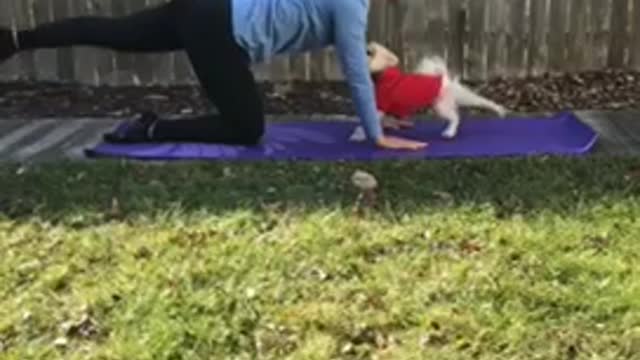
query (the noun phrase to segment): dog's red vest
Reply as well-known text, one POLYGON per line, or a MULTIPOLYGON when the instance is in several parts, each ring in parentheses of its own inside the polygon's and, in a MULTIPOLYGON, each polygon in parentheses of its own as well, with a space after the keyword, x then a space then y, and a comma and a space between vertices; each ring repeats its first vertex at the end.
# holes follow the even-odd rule
POLYGON ((381 111, 388 115, 401 119, 405 119, 415 114, 419 111, 432 106, 439 95, 442 87, 443 80, 442 76, 435 76, 419 74, 406 74, 396 67, 391 67, 380 73, 375 81, 377 108, 381 111))

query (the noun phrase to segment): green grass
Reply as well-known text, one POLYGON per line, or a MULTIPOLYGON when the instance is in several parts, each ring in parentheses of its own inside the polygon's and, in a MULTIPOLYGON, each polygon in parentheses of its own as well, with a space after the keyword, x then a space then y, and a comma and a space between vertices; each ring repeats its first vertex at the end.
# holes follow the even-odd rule
POLYGON ((0 170, 0 359, 530 359, 640 359, 640 179, 626 176, 638 160, 594 158, 520 160, 405 162, 370 164, 174 164, 167 166, 116 163, 43 165, 16 173, 17 166, 3 165, 0 170), (355 168, 375 173, 381 185, 377 207, 354 212, 356 193, 348 180, 355 168))

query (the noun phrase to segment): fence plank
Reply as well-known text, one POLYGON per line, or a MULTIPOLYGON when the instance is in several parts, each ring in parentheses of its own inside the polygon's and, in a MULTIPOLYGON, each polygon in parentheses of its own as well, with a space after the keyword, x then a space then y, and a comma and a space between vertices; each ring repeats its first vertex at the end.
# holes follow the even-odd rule
MULTIPOLYGON (((93 84, 97 84, 99 80, 97 73, 97 64, 96 59, 99 53, 95 48, 85 47, 79 47, 74 49, 74 80, 84 83, 93 84)), ((93 4, 93 0, 88 0, 86 1, 74 1, 70 4, 73 5, 73 16, 88 16, 94 14, 93 4)))
MULTIPOLYGON (((96 69, 95 70, 96 82, 99 84, 113 84, 114 82, 109 80, 115 79, 114 78, 116 70, 115 67, 115 54, 113 51, 104 49, 93 49, 96 69)), ((94 0, 92 11, 95 16, 111 16, 112 12, 112 4, 111 0, 94 0)), ((59 0, 50 0, 54 2, 59 0)))
POLYGON ((196 81, 196 77, 189 59, 187 55, 183 50, 174 54, 174 62, 175 82, 178 84, 188 84, 192 83, 196 81))
MULTIPOLYGON (((134 74, 134 82, 139 83, 150 84, 154 83, 154 67, 159 65, 154 62, 154 58, 159 59, 165 54, 144 54, 140 53, 132 56, 132 71, 134 74)), ((128 1, 127 13, 133 13, 156 5, 156 2, 152 0, 141 0, 137 1, 128 1)))
MULTIPOLYGON (((31 7, 33 0, 14 0, 14 12, 16 28, 19 29, 28 29, 33 27, 35 23, 31 7)), ((20 72, 21 76, 29 79, 36 78, 34 52, 32 51, 26 51, 18 54, 18 57, 20 65, 20 72)))
MULTIPOLYGON (((134 64, 135 64, 133 55, 128 53, 115 51, 114 56, 114 62, 115 66, 114 71, 111 75, 110 81, 118 85, 131 85, 136 83, 136 79, 134 77, 134 64)), ((115 17, 119 17, 127 15, 129 11, 128 9, 130 1, 126 0, 112 0, 111 5, 112 15, 115 17)))
MULTIPOLYGON (((381 42, 399 54, 405 68, 413 68, 420 57, 428 53, 444 56, 453 71, 468 79, 485 79, 498 76, 518 76, 536 75, 546 72, 559 72, 610 67, 629 67, 640 71, 640 0, 408 0, 397 2, 371 1, 369 39, 381 42)), ((195 77, 185 53, 134 55, 93 48, 27 51, 0 66, 0 79, 31 77, 42 80, 74 81, 91 84, 174 84, 195 83, 195 77)), ((154 6, 168 0, 0 0, 0 24, 20 28, 73 16, 95 14, 111 16, 121 16, 148 6, 154 6)), ((342 80, 342 71, 332 49, 289 57, 278 57, 268 64, 254 65, 257 80, 289 81, 294 80, 342 80)))
MULTIPOLYGON (((74 58, 73 49, 69 48, 61 48, 56 51, 57 55, 57 71, 58 79, 64 81, 74 81, 74 58)), ((70 5, 70 0, 53 0, 52 2, 53 6, 54 20, 65 19, 72 16, 70 5)))
POLYGON ((384 1, 380 2, 379 6, 384 6, 385 20, 384 32, 386 36, 386 43, 400 58, 404 58, 403 36, 402 31, 402 25, 405 12, 407 7, 405 6, 404 2, 388 2, 384 1))
POLYGON ((427 20, 426 25, 426 30, 422 40, 427 46, 429 52, 435 55, 448 59, 448 43, 449 38, 448 17, 449 10, 447 4, 447 0, 433 0, 426 3, 429 5, 426 9, 427 20))
POLYGON ((569 2, 565 0, 563 1, 551 1, 549 28, 548 31, 549 67, 552 72, 560 72, 564 70, 566 59, 566 52, 567 18, 569 13, 568 8, 569 2))
POLYGON ((640 69, 640 0, 632 0, 631 4, 632 10, 632 34, 630 40, 631 47, 630 52, 630 67, 636 69, 640 69))
MULTIPOLYGON (((150 77, 151 77, 150 83, 161 85, 167 85, 174 81, 175 78, 173 72, 175 57, 175 53, 154 54, 147 55, 148 65, 151 71, 150 77)), ((165 0, 147 0, 146 2, 147 6, 158 6, 165 2, 165 0)))
POLYGON ((448 22, 449 24, 447 58, 448 65, 453 73, 458 74, 462 76, 464 73, 464 54, 465 30, 467 19, 463 0, 450 0, 447 2, 448 8, 448 22))
MULTIPOLYGON (((281 56, 277 56, 269 61, 269 76, 271 80, 275 82, 279 82, 288 81, 288 75, 290 72, 290 61, 289 57, 281 56)), ((317 59, 319 63, 317 66, 322 67, 321 59, 317 59)))
POLYGON ((607 64, 612 67, 622 67, 626 65, 627 61, 626 53, 625 49, 628 42, 628 14, 629 4, 627 0, 615 0, 612 2, 611 13, 611 28, 609 49, 607 64))
POLYGON ((593 62, 591 67, 600 68, 607 66, 607 62, 609 50, 609 43, 611 20, 611 14, 612 0, 592 0, 592 24, 594 24, 592 38, 592 52, 591 59, 593 62))
POLYGON ((468 41, 468 51, 466 55, 466 60, 469 71, 468 77, 478 79, 485 79, 487 76, 487 47, 485 26, 487 22, 486 20, 488 7, 486 1, 471 0, 468 4, 468 23, 469 25, 467 37, 468 41))
MULTIPOLYGON (((11 0, 0 0, 0 26, 3 26, 11 28, 15 28, 15 20, 13 8, 13 4, 11 0)), ((18 57, 13 57, 0 65, 0 79, 7 80, 11 80, 15 79, 17 74, 19 70, 19 61, 18 57)))
MULTIPOLYGON (((405 7, 403 22, 401 30, 404 41, 402 45, 404 54, 403 61, 404 67, 409 67, 417 61, 416 58, 426 53, 429 42, 425 41, 426 34, 427 18, 426 1, 416 1, 408 2, 405 7)), ((381 24, 371 23, 372 31, 384 29, 381 24)), ((382 39, 382 35, 378 36, 382 39)))
POLYGON ((291 59, 291 68, 292 78, 299 80, 310 80, 310 76, 309 72, 311 55, 307 53, 306 54, 302 54, 295 56, 291 59))
POLYGON ((588 40, 588 34, 591 30, 590 13, 590 1, 586 0, 567 0, 571 2, 571 6, 570 27, 568 41, 567 63, 575 69, 588 69, 587 59, 589 55, 585 50, 588 40))
POLYGON ((548 30, 548 15, 550 11, 550 0, 532 0, 531 6, 528 49, 528 73, 532 75, 537 75, 542 73, 548 68, 548 48, 546 43, 548 30))
POLYGON ((531 2, 541 0, 512 0, 508 2, 510 8, 508 22, 507 26, 506 43, 507 58, 505 66, 505 76, 509 76, 522 77, 527 75, 528 61, 528 54, 527 39, 530 35, 530 24, 531 2))
POLYGON ((342 69, 337 59, 337 55, 334 48, 330 48, 325 54, 330 61, 327 62, 327 68, 326 72, 329 80, 340 80, 343 76, 342 69))
POLYGON ((369 41, 384 42, 385 15, 385 7, 380 6, 380 2, 372 2, 370 7, 368 21, 368 32, 367 36, 369 41))
MULTIPOLYGON (((34 53, 34 64, 37 78, 46 81, 55 81, 57 78, 57 57, 55 49, 42 49, 34 53)), ((35 25, 51 22, 53 18, 53 0, 38 0, 33 2, 33 9, 35 25)))
POLYGON ((252 67, 254 74, 255 79, 258 81, 264 81, 268 80, 268 71, 267 64, 259 63, 261 64, 254 64, 252 67))
MULTIPOLYGON (((327 58, 325 51, 321 50, 317 50, 310 53, 309 64, 308 63, 309 69, 309 80, 317 81, 325 79, 325 70, 327 58)), ((331 61, 331 59, 328 60, 331 61)))
POLYGON ((510 0, 493 0, 485 3, 488 8, 487 13, 487 23, 485 28, 488 36, 486 37, 487 55, 487 76, 491 77, 502 74, 505 74, 508 55, 507 50, 507 23, 513 4, 510 0))

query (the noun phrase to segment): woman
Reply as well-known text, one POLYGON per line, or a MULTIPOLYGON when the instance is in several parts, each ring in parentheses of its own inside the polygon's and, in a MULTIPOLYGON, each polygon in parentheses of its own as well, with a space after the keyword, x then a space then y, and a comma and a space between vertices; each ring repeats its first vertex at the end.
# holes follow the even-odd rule
POLYGON ((191 141, 250 145, 258 143, 263 135, 265 118, 262 101, 251 68, 252 63, 261 62, 278 54, 294 54, 331 45, 335 46, 361 122, 369 139, 382 148, 417 150, 425 147, 426 143, 384 135, 377 114, 372 83, 368 70, 368 61, 365 47, 369 0, 172 0, 168 3, 120 18, 76 17, 41 25, 31 30, 13 32, 6 28, 0 28, 0 61, 6 60, 19 51, 80 45, 101 47, 128 52, 163 52, 185 50, 202 87, 210 100, 219 109, 219 115, 209 115, 175 120, 164 120, 149 114, 127 122, 118 133, 111 134, 109 141, 126 142, 167 141, 191 141))

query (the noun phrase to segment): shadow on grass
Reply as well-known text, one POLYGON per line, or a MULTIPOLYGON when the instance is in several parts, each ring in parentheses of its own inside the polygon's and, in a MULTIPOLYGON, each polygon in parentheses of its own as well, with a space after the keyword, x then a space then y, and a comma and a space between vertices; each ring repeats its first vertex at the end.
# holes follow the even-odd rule
POLYGON ((175 210, 185 213, 200 211, 217 214, 235 210, 268 211, 279 209, 310 211, 321 209, 345 209, 353 207, 357 192, 349 181, 354 170, 361 169, 376 175, 381 186, 377 212, 386 216, 420 212, 445 207, 466 207, 493 206, 498 217, 547 211, 569 215, 582 207, 599 205, 607 206, 620 201, 632 201, 640 196, 640 177, 629 176, 639 161, 632 158, 589 157, 585 158, 548 158, 454 161, 356 163, 329 164, 317 163, 267 163, 241 164, 217 163, 177 163, 161 166, 149 164, 103 161, 95 163, 61 163, 41 165, 23 170, 17 165, 7 164, 0 166, 0 215, 16 220, 25 220, 36 217, 55 222, 86 216, 79 224, 89 225, 117 218, 123 220, 140 216, 151 217, 175 210))

